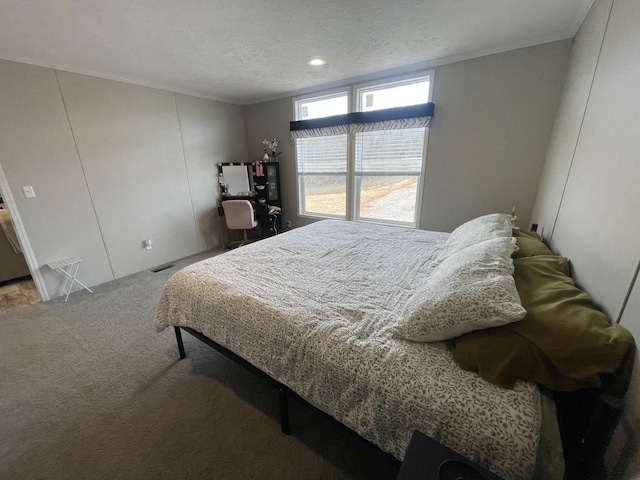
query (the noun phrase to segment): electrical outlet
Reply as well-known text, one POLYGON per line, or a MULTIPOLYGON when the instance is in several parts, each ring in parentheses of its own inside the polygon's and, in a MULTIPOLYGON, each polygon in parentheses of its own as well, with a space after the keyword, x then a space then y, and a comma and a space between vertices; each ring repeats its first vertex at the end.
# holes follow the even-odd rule
POLYGON ((151 250, 153 247, 151 239, 146 239, 143 243, 145 250, 151 250))
POLYGON ((285 225, 286 229, 291 229, 291 221, 286 221, 285 225))

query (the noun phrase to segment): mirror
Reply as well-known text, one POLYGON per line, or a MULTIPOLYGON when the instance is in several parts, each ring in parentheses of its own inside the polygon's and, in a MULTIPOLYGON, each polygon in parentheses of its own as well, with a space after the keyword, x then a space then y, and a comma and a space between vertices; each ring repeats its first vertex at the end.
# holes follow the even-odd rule
POLYGON ((233 196, 247 195, 250 191, 249 178, 249 166, 243 165, 222 165, 222 175, 219 179, 220 184, 226 184, 228 195, 233 196))

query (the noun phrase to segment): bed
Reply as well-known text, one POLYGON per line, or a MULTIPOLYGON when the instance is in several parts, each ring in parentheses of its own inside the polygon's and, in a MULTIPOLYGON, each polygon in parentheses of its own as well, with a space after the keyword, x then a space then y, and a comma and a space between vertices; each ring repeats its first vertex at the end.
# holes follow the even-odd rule
MULTIPOLYGON (((157 307, 156 330, 174 326, 182 355, 180 328, 244 360, 276 382, 283 391, 291 391, 401 461, 414 430, 419 430, 506 479, 532 479, 540 449, 557 452, 557 430, 553 421, 544 445, 540 444, 543 405, 547 405, 535 383, 517 380, 508 388, 491 383, 473 371, 462 370, 451 355, 454 339, 431 341, 410 341, 400 335, 402 320, 417 291, 442 268, 450 234, 335 220, 325 220, 237 249, 184 268, 167 281, 157 307)), ((469 332, 455 329, 456 337, 469 332)), ((473 243, 481 238, 471 234, 473 243)))

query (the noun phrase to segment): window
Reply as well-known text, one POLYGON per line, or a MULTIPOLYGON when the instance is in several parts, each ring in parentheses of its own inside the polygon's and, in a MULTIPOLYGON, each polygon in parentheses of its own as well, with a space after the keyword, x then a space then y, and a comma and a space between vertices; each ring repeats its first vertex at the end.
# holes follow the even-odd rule
MULTIPOLYGON (((320 137, 296 139, 296 152, 298 176, 299 208, 301 214, 342 218, 346 218, 347 154, 348 141, 347 134, 339 134, 320 137)), ((344 91, 330 95, 303 100, 296 103, 296 117, 300 120, 306 120, 348 113, 348 93, 344 91)))
POLYGON ((320 127, 322 132, 296 138, 296 154, 299 201, 299 214, 305 216, 342 218, 410 226, 417 226, 422 179, 424 168, 426 127, 418 124, 381 121, 357 120, 347 128, 351 92, 355 92, 354 112, 370 112, 398 107, 426 104, 430 99, 430 75, 398 81, 358 86, 322 96, 302 98, 295 101, 296 120, 310 120, 332 117, 336 126, 320 127))

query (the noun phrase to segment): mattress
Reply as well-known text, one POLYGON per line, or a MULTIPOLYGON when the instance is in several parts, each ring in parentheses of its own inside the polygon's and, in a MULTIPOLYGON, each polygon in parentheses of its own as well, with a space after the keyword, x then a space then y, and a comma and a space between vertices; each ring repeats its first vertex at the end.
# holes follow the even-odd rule
POLYGON ((506 479, 530 479, 534 473, 541 420, 539 390, 532 384, 518 381, 513 389, 503 389, 459 368, 450 354, 450 342, 416 343, 393 338, 393 329, 409 296, 434 268, 434 260, 449 234, 353 222, 325 220, 223 254, 192 265, 176 273, 166 284, 158 304, 156 323, 158 332, 171 325, 190 327, 225 346, 383 450, 402 460, 413 430, 418 429, 506 479))

